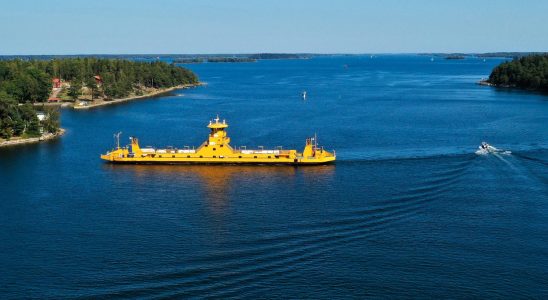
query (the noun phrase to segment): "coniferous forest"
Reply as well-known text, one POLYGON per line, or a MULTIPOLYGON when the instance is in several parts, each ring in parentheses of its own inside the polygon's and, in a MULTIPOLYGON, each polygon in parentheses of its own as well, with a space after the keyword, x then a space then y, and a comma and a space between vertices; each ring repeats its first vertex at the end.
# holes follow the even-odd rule
POLYGON ((493 70, 489 77, 488 82, 497 86, 508 87, 514 87, 524 89, 548 92, 548 54, 539 54, 537 55, 532 55, 516 58, 511 61, 502 63, 493 70))
POLYGON ((167 88, 183 84, 195 84, 199 82, 197 76, 189 70, 162 62, 137 62, 126 60, 86 57, 84 58, 68 58, 45 60, 23 60, 19 59, 5 60, 0 60, 0 138, 27 135, 36 136, 39 128, 52 132, 57 130, 59 113, 52 109, 48 109, 48 119, 43 124, 39 124, 36 114, 36 110, 31 103, 45 102, 52 91, 52 78, 58 78, 64 82, 69 83, 68 94, 74 99, 78 98, 84 88, 91 91, 92 95, 100 92, 105 99, 112 99, 126 97, 133 93, 140 94, 144 88, 167 88))

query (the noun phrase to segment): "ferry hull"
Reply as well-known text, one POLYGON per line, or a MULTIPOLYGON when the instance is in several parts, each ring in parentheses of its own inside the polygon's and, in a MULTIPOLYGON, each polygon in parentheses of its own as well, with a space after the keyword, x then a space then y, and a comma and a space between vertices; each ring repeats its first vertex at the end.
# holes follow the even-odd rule
POLYGON ((146 159, 124 158, 112 157, 109 155, 101 155, 101 158, 111 164, 134 164, 153 165, 157 164, 160 165, 193 165, 197 164, 218 165, 226 164, 231 165, 321 165, 330 164, 335 161, 335 157, 329 157, 322 159, 291 159, 267 158, 263 159, 245 158, 197 158, 193 159, 183 158, 176 158, 170 157, 164 158, 146 159))

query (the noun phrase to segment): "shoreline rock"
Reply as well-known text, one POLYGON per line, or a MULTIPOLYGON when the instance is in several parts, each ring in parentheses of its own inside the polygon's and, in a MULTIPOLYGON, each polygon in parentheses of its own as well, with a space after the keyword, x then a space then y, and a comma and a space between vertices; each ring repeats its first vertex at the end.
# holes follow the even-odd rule
POLYGON ((37 143, 57 138, 61 136, 65 133, 65 129, 60 128, 57 133, 53 134, 54 133, 46 133, 39 137, 28 138, 22 139, 8 140, 0 142, 0 148, 5 147, 28 144, 37 143))
POLYGON ((477 83, 478 85, 489 86, 495 86, 495 85, 489 82, 485 79, 483 79, 478 82, 477 83))

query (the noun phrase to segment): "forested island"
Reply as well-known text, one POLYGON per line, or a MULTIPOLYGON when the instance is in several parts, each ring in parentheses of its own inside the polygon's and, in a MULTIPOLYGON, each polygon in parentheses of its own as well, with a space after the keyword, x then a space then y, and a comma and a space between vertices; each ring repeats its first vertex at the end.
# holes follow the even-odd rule
POLYGON ((173 63, 182 64, 207 63, 242 63, 255 62, 259 60, 286 59, 307 59, 316 56, 323 56, 318 54, 306 54, 284 53, 258 53, 256 54, 219 54, 197 55, 189 55, 182 57, 176 56, 178 55, 173 56, 173 63))
POLYGON ((312 55, 310 54, 290 53, 260 53, 256 54, 252 54, 248 56, 249 58, 256 59, 307 59, 312 57, 312 55))
POLYGON ((449 55, 445 57, 445 59, 450 60, 458 60, 465 59, 465 56, 461 55, 449 55))
POLYGON ((126 60, 86 57, 84 58, 68 58, 44 60, 26 60, 20 59, 0 60, 0 139, 7 140, 13 138, 35 138, 47 133, 56 134, 59 129, 59 114, 58 109, 41 105, 48 102, 71 102, 75 107, 79 106, 90 107, 96 105, 150 95, 165 91, 177 87, 193 86, 199 84, 197 76, 189 70, 163 62, 138 62, 126 60))
POLYGON ((486 82, 490 85, 501 87, 508 87, 547 92, 548 92, 548 54, 539 54, 537 55, 532 55, 516 58, 511 61, 505 62, 495 67, 486 82))
POLYGON ((173 63, 182 64, 192 64, 208 62, 209 63, 229 63, 256 62, 257 60, 252 58, 246 57, 211 57, 205 58, 197 57, 195 58, 189 58, 175 59, 174 58, 173 63))
POLYGON ((208 60, 207 61, 211 63, 233 63, 252 62, 256 62, 257 60, 252 58, 246 57, 214 57, 212 58, 208 58, 208 60))
MULTIPOLYGON (((262 59, 304 59, 322 56, 332 56, 333 54, 303 53, 257 53, 241 54, 219 53, 217 54, 113 54, 73 55, 1 55, 0 60, 11 60, 15 59, 30 60, 45 60, 62 59, 87 58, 110 59, 137 61, 174 61, 178 60, 183 61, 192 61, 193 59, 204 60, 211 58, 228 57, 262 59)), ((335 55, 343 55, 341 54, 334 54, 335 55)))
POLYGON ((199 58, 199 57, 197 58, 183 58, 175 59, 174 58, 173 63, 180 64, 191 64, 202 63, 206 60, 203 58, 199 58))
POLYGON ((488 53, 484 53, 476 54, 473 55, 479 57, 484 58, 518 58, 526 56, 535 55, 540 55, 547 54, 544 52, 492 52, 488 53))
POLYGON ((183 57, 176 55, 172 56, 173 63, 178 64, 196 64, 208 62, 209 63, 242 63, 255 62, 259 60, 280 59, 308 59, 317 56, 325 56, 318 54, 294 53, 256 53, 254 54, 214 54, 192 55, 186 55, 183 57))
POLYGON ((447 59, 459 59, 463 59, 467 57, 474 58, 518 58, 533 55, 541 55, 546 53, 544 52, 490 52, 488 53, 420 53, 417 55, 426 56, 443 57, 447 59))

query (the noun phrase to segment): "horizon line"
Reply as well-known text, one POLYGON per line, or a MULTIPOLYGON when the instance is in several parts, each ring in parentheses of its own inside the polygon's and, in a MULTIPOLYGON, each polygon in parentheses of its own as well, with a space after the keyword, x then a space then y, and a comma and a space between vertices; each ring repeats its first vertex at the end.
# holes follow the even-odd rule
POLYGON ((210 53, 84 53, 62 54, 0 54, 1 57, 8 56, 117 56, 173 56, 177 55, 196 56, 202 55, 206 56, 217 55, 244 55, 267 54, 283 54, 306 55, 403 55, 407 54, 411 55, 422 54, 461 54, 470 55, 479 54, 514 53, 548 53, 548 51, 498 51, 476 52, 460 52, 458 51, 444 52, 423 51, 425 52, 236 52, 232 53, 228 52, 210 53))

